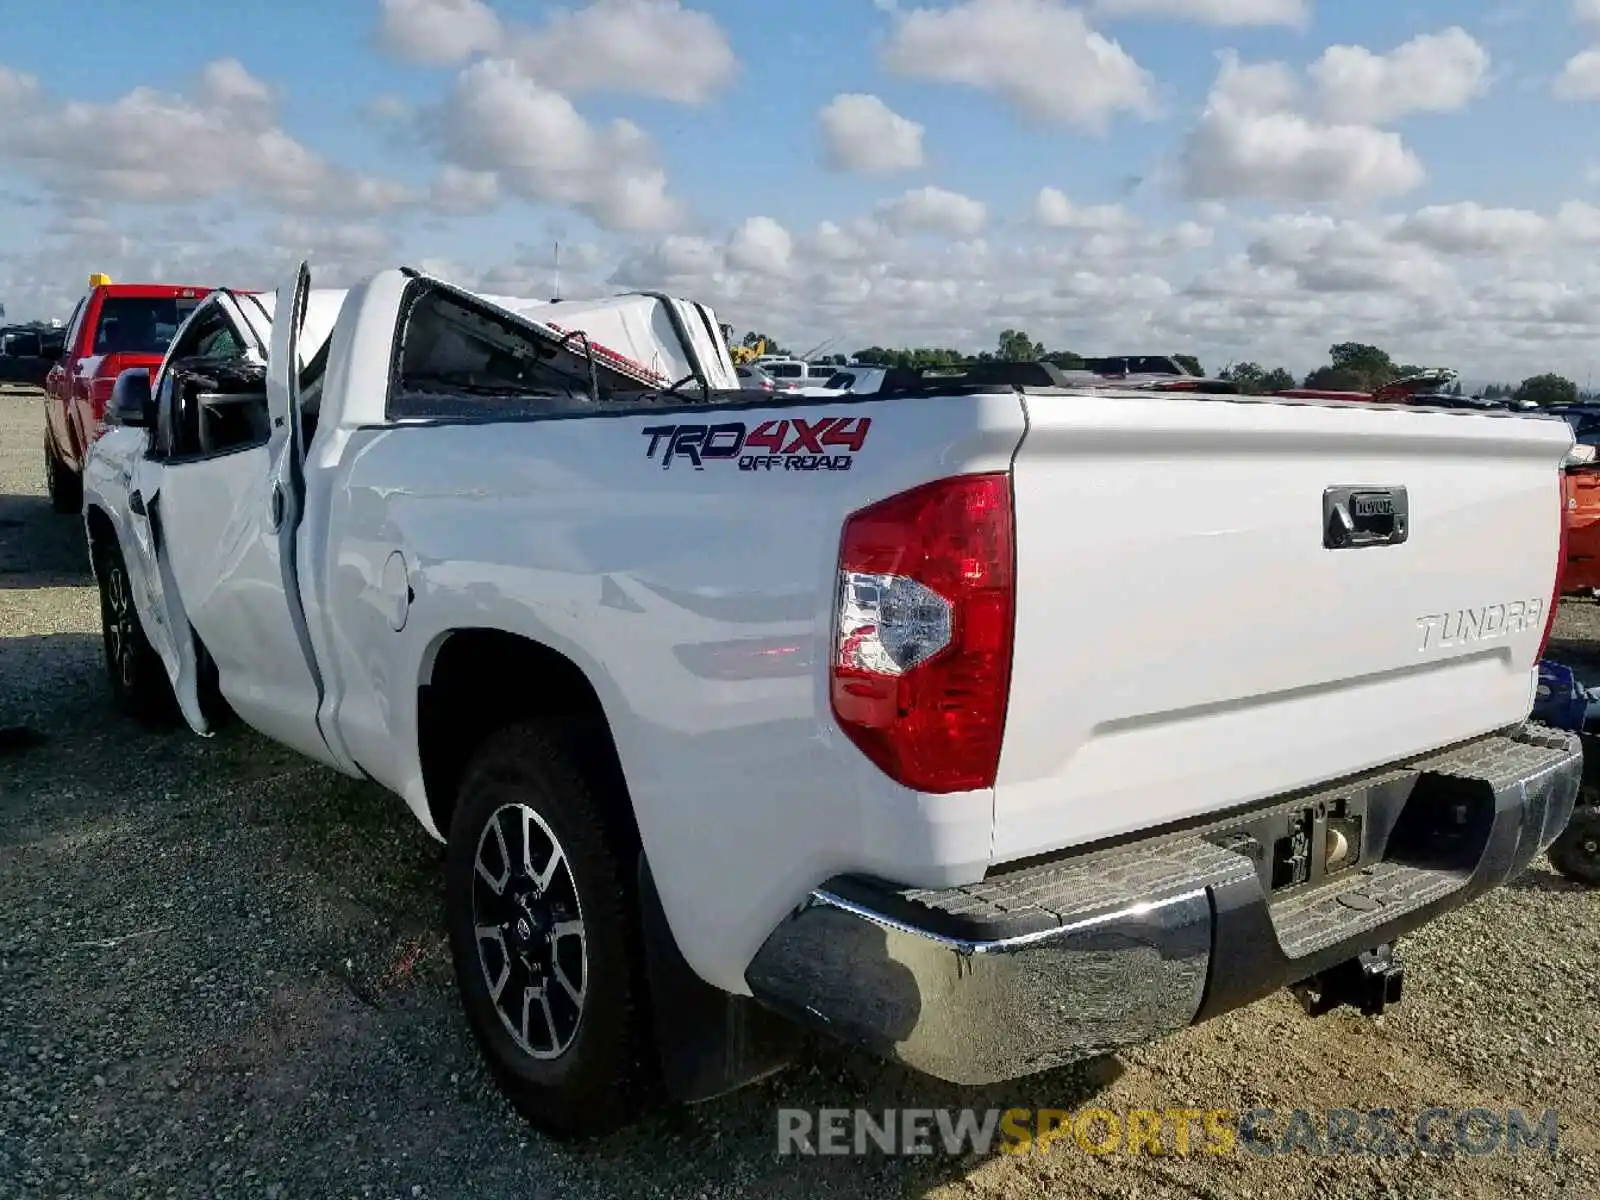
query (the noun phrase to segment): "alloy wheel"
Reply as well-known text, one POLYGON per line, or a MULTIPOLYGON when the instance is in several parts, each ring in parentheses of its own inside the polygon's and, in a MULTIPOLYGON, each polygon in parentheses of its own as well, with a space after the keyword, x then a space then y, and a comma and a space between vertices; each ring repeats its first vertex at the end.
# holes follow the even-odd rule
POLYGON ((571 1047, 582 1021, 588 978, 588 959, 582 908, 566 851, 547 823, 529 805, 514 802, 497 808, 480 833, 474 863, 473 912, 478 958, 490 999, 505 1029, 524 1053, 539 1060, 557 1059, 571 1047))
POLYGON ((108 656, 115 677, 123 688, 131 688, 134 681, 136 651, 134 622, 136 618, 126 573, 120 564, 112 563, 107 570, 105 626, 108 656))

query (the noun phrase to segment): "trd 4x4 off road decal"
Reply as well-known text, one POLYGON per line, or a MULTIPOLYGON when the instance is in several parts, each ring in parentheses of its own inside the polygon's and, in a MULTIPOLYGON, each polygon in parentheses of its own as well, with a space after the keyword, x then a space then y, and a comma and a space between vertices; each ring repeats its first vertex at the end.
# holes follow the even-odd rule
POLYGON ((708 462, 736 460, 740 471, 800 470, 805 471, 851 470, 854 454, 862 449, 871 425, 871 418, 827 417, 815 420, 800 418, 766 421, 752 429, 742 422, 654 426, 641 431, 649 440, 645 457, 658 461, 665 470, 677 459, 687 460, 695 470, 703 470, 708 462))

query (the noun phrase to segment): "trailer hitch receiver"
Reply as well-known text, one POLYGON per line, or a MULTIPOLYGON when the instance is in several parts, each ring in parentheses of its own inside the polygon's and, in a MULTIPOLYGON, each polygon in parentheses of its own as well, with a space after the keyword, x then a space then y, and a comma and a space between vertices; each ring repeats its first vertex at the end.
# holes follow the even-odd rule
POLYGON ((1314 1017, 1346 1005, 1357 1008, 1364 1016, 1374 1017, 1382 1015, 1387 1006, 1401 1002, 1405 966, 1395 955, 1391 944, 1385 943, 1295 985, 1293 989, 1307 1014, 1314 1017))

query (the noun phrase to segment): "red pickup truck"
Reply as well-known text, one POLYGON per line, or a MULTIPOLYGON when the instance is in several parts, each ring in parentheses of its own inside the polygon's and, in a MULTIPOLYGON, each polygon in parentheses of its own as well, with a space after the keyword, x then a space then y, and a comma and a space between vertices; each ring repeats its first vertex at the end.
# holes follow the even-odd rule
POLYGON ((157 284, 115 284, 103 275, 92 275, 88 292, 78 304, 66 329, 62 357, 46 376, 45 466, 47 486, 56 512, 77 513, 81 507, 81 472, 84 453, 101 431, 104 412, 117 376, 127 368, 158 366, 176 330, 209 291, 210 287, 157 284))

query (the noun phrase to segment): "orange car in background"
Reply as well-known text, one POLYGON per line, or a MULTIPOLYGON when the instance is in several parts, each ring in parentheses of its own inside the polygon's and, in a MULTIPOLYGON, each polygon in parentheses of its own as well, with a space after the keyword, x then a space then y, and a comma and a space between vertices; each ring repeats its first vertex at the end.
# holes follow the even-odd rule
POLYGON ((1566 555, 1560 591, 1564 594, 1600 591, 1600 462, 1571 464, 1566 470, 1564 487, 1566 507, 1565 541, 1566 555))

